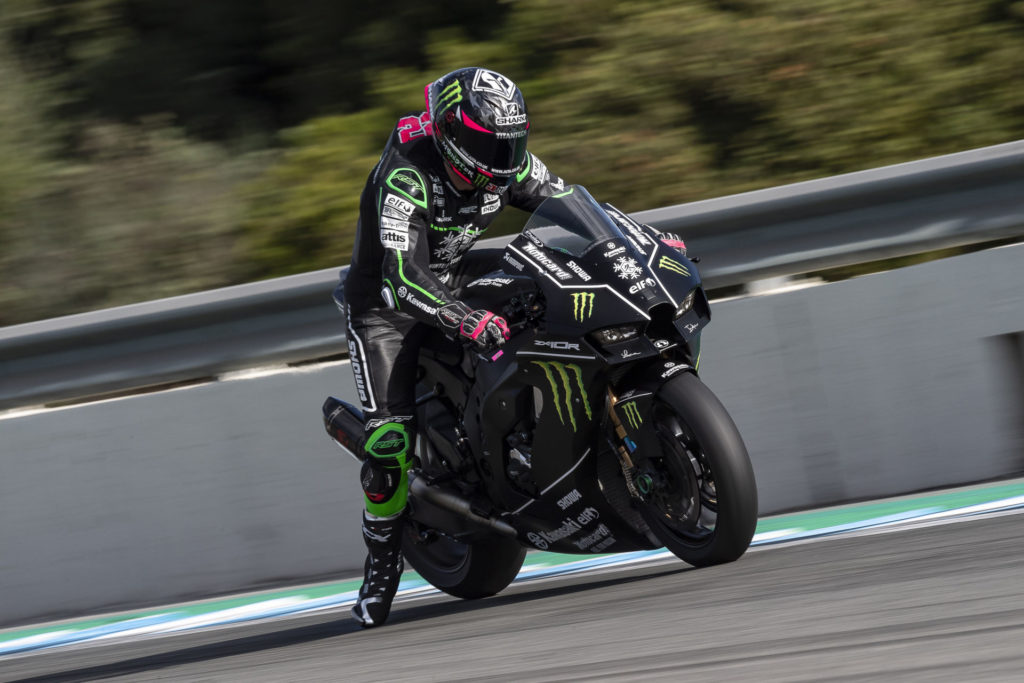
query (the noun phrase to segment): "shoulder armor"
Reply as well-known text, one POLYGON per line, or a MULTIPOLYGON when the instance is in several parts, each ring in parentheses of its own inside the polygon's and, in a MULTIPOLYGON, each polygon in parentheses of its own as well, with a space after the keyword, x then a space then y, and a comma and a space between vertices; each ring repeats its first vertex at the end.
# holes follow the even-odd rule
POLYGON ((384 181, 387 188, 397 193, 423 209, 427 208, 427 195, 426 184, 422 176, 416 169, 409 167, 401 167, 391 171, 384 181))

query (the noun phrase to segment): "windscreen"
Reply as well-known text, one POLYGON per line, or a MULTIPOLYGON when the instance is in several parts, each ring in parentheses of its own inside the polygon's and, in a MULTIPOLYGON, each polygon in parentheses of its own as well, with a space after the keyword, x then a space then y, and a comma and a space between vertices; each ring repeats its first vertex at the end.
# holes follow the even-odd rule
POLYGON ((530 234, 548 247, 578 258, 592 246, 614 238, 625 239, 617 225, 582 186, 574 185, 564 192, 547 198, 535 211, 524 228, 524 233, 530 234))

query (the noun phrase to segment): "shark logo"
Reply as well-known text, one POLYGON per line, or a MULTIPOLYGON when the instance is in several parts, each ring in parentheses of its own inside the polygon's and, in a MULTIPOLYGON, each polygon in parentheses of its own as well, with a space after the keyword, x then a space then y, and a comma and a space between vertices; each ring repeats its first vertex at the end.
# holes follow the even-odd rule
POLYGON ((507 100, 511 100, 515 94, 516 88, 515 84, 510 80, 504 76, 495 72, 483 69, 477 69, 472 85, 472 90, 480 92, 490 92, 498 95, 507 100))

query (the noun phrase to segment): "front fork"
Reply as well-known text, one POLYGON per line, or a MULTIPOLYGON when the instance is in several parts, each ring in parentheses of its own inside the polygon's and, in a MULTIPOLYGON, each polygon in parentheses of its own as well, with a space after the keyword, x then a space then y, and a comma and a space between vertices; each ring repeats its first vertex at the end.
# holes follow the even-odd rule
POLYGON ((680 372, 695 372, 696 368, 687 363, 668 360, 661 360, 641 369, 635 375, 636 386, 617 395, 610 385, 607 390, 608 400, 608 412, 615 435, 613 446, 618 456, 629 493, 634 499, 643 500, 655 489, 655 481, 642 465, 646 457, 659 453, 662 447, 654 424, 653 407, 655 395, 664 383, 680 372))
MULTIPOLYGON (((608 386, 608 411, 617 439, 613 444, 617 453, 628 491, 635 500, 643 500, 653 487, 653 481, 648 474, 640 472, 633 461, 631 452, 636 451, 638 447, 636 441, 630 437, 618 414, 616 407, 619 401, 612 389, 608 386)), ((632 407, 624 405, 628 420, 641 419, 634 403, 632 407)))

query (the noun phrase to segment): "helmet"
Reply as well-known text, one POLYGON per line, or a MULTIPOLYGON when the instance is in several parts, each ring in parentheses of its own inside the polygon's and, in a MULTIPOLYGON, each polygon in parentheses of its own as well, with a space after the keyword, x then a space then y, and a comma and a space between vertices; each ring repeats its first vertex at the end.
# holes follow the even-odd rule
POLYGON ((434 140, 443 159, 458 176, 476 187, 495 193, 502 193, 525 165, 527 157, 526 147, 529 123, 525 102, 519 88, 508 78, 496 72, 481 68, 471 67, 454 71, 427 85, 425 91, 427 107, 434 130, 434 140))

